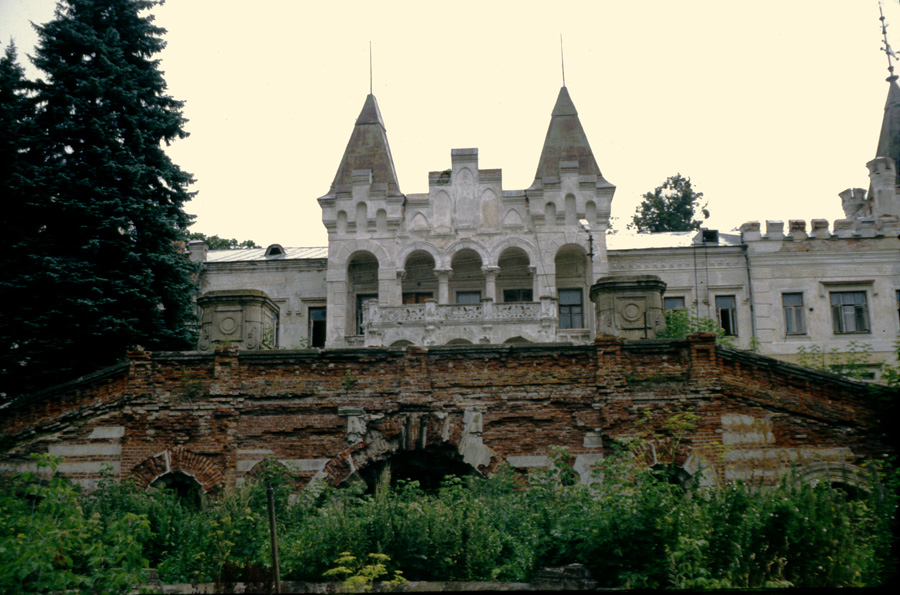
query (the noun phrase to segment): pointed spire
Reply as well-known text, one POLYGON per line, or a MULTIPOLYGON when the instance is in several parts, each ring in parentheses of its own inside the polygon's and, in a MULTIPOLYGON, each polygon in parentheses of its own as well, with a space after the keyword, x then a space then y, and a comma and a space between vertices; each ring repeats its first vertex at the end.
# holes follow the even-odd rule
POLYGON ((889 80, 889 90, 884 110, 884 115, 876 153, 876 157, 892 157, 896 162, 900 162, 900 90, 895 77, 890 77, 894 80, 889 80))
POLYGON ((352 186, 352 174, 354 170, 372 170, 372 184, 387 184, 389 196, 400 194, 392 157, 387 138, 386 131, 375 96, 369 93, 358 117, 340 165, 331 187, 331 193, 339 191, 348 191, 352 186))
POLYGON ((578 175, 591 175, 602 176, 589 144, 573 103, 565 86, 560 91, 554 108, 535 177, 535 186, 542 178, 559 176, 560 161, 578 161, 578 175))

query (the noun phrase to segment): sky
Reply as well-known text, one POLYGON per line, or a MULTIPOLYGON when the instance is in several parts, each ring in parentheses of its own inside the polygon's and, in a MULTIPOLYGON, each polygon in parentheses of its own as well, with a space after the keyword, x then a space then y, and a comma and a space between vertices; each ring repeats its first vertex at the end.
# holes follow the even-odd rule
MULTIPOLYGON (((316 198, 327 193, 369 89, 369 42, 372 46, 372 87, 384 120, 402 193, 427 193, 428 172, 450 168, 450 149, 478 147, 481 169, 502 168, 504 190, 530 187, 562 78, 559 35, 563 35, 565 81, 604 177, 618 187, 612 205, 615 229, 624 230, 644 194, 677 173, 690 177, 709 205, 708 227, 730 232, 748 220, 841 219, 839 192, 850 187, 869 187, 865 164, 874 156, 888 87, 877 0, 759 0, 752 2, 712 0, 575 0, 554 4, 529 0, 481 2, 311 2, 280 0, 173 0, 152 10, 168 44, 160 58, 171 96, 184 101, 189 136, 167 149, 173 161, 196 177, 196 196, 185 208, 197 218, 192 230, 242 240, 298 247, 328 244, 316 198)), ((0 43, 14 39, 25 66, 38 38, 29 24, 51 20, 56 0, 0 0, 0 43)), ((888 40, 900 50, 900 2, 885 0, 888 40)))

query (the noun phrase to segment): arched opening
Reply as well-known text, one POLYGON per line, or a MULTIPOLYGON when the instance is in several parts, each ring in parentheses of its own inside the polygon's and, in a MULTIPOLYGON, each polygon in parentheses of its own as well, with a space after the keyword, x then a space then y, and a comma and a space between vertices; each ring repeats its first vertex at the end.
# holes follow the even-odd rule
POLYGON ((435 299, 437 291, 437 278, 434 273, 435 261, 431 254, 422 250, 416 250, 407 257, 404 267, 405 273, 402 283, 403 304, 422 304, 428 299, 435 299))
POLYGON ((532 343, 532 342, 520 336, 516 336, 505 340, 503 343, 511 345, 521 345, 528 344, 532 343))
POLYGON ((651 470, 653 474, 658 480, 663 481, 671 485, 679 486, 686 491, 692 488, 694 484, 694 477, 682 467, 672 464, 659 463, 652 466, 651 470))
POLYGON ((364 305, 366 301, 378 299, 378 274, 379 264, 377 259, 371 252, 361 251, 352 255, 347 266, 347 286, 348 298, 347 302, 348 312, 347 320, 352 322, 346 330, 348 335, 364 335, 364 305))
POLYGON ((357 472, 357 476, 366 483, 368 493, 372 493, 380 481, 389 483, 391 487, 397 486, 398 482, 417 481, 422 490, 433 491, 438 489, 447 476, 462 477, 472 475, 481 475, 470 465, 465 463, 455 447, 447 445, 429 447, 424 450, 398 451, 388 458, 373 462, 357 472))
POLYGON ((407 340, 398 340, 391 343, 389 347, 394 348, 404 348, 408 346, 413 345, 412 341, 407 340))
POLYGON ((358 234, 362 234, 368 232, 368 218, 367 205, 363 202, 358 202, 356 209, 356 225, 358 234))
POLYGON ((482 268, 482 258, 476 251, 467 248, 459 251, 454 255, 451 262, 452 274, 450 281, 450 299, 452 303, 463 304, 480 304, 483 294, 485 283, 482 268))
POLYGON ((557 211, 555 203, 549 202, 545 205, 544 216, 544 221, 545 225, 557 225, 557 211))
POLYGON ((509 247, 502 252, 498 260, 500 270, 497 279, 497 289, 498 297, 503 303, 518 302, 534 302, 533 295, 534 276, 529 257, 525 251, 518 247, 509 247))
POLYGON ((167 473, 159 477, 150 484, 149 490, 154 491, 167 491, 174 494, 175 498, 184 506, 196 510, 202 507, 204 499, 204 495, 202 487, 198 481, 193 477, 181 471, 176 471, 167 473))
POLYGON ((460 338, 450 340, 445 344, 449 346, 458 345, 472 345, 472 342, 466 339, 460 338))
POLYGON ((567 244, 559 249, 555 257, 556 279, 560 329, 580 329, 588 327, 588 314, 586 306, 586 299, 589 283, 587 274, 588 270, 588 264, 585 248, 576 244, 567 244))

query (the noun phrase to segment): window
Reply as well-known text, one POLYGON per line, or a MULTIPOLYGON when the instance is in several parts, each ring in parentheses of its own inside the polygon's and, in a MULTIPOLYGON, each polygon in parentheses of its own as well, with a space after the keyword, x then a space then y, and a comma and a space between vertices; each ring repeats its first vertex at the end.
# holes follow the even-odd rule
POLYGON ((325 347, 326 335, 326 307, 311 307, 308 309, 309 321, 309 346, 321 348, 325 347))
POLYGON ((356 335, 363 335, 364 331, 365 319, 364 320, 365 310, 364 303, 378 298, 377 294, 358 294, 356 304, 356 335))
POLYGON ((896 293, 897 300, 897 304, 898 318, 900 318, 900 290, 897 290, 896 293))
POLYGON ((672 311, 685 308, 685 297, 664 297, 664 311, 672 311))
POLYGON ((715 303, 718 321, 726 336, 738 336, 736 304, 736 299, 734 295, 715 296, 715 303))
POLYGON ((429 292, 410 292, 408 293, 404 293, 402 297, 402 301, 404 305, 413 304, 424 304, 426 300, 433 299, 433 293, 429 292))
POLYGON ((503 292, 503 301, 507 303, 516 302, 532 302, 532 289, 505 289, 503 292))
POLYGON ((834 333, 838 334, 867 333, 871 332, 865 291, 856 291, 854 292, 834 292, 830 293, 834 333))
POLYGON ((784 318, 785 334, 790 335, 800 335, 805 334, 803 299, 802 293, 783 293, 782 297, 784 318))
POLYGON ((458 291, 456 295, 457 299, 456 300, 457 304, 480 304, 481 300, 481 291, 458 291))
POLYGON ((577 329, 584 328, 582 289, 559 289, 559 307, 560 329, 577 329))

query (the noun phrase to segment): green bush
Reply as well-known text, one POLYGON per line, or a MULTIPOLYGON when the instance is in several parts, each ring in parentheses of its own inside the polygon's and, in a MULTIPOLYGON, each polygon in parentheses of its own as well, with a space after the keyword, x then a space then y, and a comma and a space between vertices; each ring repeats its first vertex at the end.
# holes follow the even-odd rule
MULTIPOLYGON (((823 484, 813 486, 789 474, 778 485, 764 488, 737 482, 720 487, 686 488, 671 482, 665 471, 644 468, 629 448, 617 448, 603 460, 591 485, 577 484, 571 456, 561 449, 550 453, 551 466, 526 474, 501 466, 491 478, 448 478, 437 491, 425 492, 413 481, 391 488, 386 480, 367 496, 363 487, 310 489, 289 497, 294 478, 277 464, 264 467, 259 479, 198 509, 189 508, 167 491, 151 493, 105 480, 88 496, 59 476, 42 479, 34 473, 14 476, 0 486, 0 592, 124 592, 142 580, 144 567, 156 568, 164 582, 225 582, 266 575, 271 565, 266 507, 266 486, 275 488, 282 579, 319 581, 340 557, 369 560, 385 556, 410 580, 532 580, 542 567, 582 562, 603 587, 684 589, 865 586, 882 585, 895 573, 891 547, 897 504, 897 473, 886 463, 869 481, 869 490, 850 495, 823 484)), ((40 463, 52 469, 56 462, 47 458, 40 463)))

